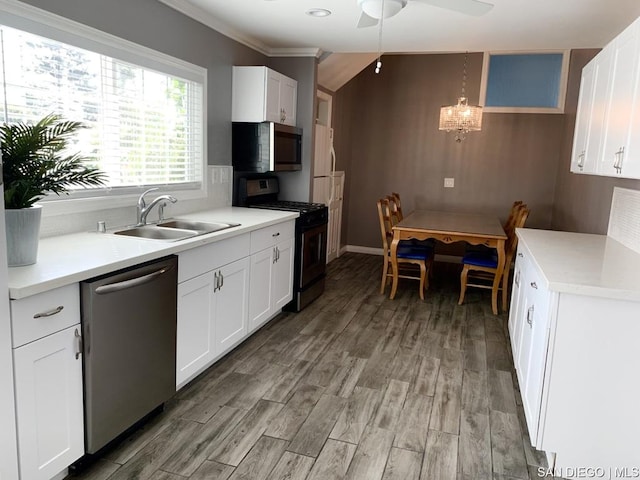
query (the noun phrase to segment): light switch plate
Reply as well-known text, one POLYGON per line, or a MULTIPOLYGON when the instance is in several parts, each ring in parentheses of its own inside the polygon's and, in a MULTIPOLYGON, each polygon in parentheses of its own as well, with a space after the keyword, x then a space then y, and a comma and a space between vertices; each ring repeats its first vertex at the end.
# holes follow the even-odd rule
POLYGON ((444 187, 447 188, 454 188, 454 178, 444 178, 444 187))

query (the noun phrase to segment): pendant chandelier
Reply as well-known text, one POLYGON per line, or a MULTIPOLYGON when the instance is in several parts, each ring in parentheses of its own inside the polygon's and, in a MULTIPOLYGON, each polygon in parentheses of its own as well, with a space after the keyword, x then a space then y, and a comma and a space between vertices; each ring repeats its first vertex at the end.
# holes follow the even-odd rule
POLYGON ((448 132, 455 131, 455 142, 460 142, 465 139, 466 134, 471 131, 480 131, 482 123, 482 107, 476 106, 468 105, 468 99, 465 94, 467 61, 468 53, 465 53, 461 96, 457 99, 457 105, 446 106, 442 107, 440 111, 439 130, 445 130, 448 132))

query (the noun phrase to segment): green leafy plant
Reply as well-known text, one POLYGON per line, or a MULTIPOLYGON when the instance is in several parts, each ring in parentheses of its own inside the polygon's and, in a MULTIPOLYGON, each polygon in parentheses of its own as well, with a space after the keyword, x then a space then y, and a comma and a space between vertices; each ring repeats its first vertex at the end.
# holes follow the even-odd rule
POLYGON ((72 186, 103 186, 106 175, 98 169, 82 163, 88 158, 77 153, 69 155, 64 154, 70 138, 80 129, 86 128, 81 122, 63 121, 59 115, 50 114, 34 124, 18 123, 0 125, 0 148, 2 153, 5 208, 10 209, 28 208, 48 193, 63 194, 72 186))

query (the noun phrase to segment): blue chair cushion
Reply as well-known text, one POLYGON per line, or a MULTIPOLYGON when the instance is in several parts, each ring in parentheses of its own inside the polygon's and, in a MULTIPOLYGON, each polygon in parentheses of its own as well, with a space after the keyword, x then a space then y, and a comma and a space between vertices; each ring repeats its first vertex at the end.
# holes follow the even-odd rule
POLYGON ((494 250, 488 252, 469 252, 465 254, 462 260, 463 265, 464 264, 492 268, 496 268, 498 264, 498 256, 496 251, 494 250))
POLYGON ((427 247, 401 243, 398 247, 397 253, 397 257, 400 258, 418 260, 428 260, 433 254, 433 249, 427 247))

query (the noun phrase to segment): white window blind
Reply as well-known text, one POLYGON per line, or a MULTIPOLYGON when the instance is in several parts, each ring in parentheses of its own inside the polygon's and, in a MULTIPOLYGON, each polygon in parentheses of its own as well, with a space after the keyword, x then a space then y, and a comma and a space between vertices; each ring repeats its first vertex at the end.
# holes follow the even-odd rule
POLYGON ((1 80, 0 117, 5 122, 34 122, 51 113, 59 113, 64 119, 83 122, 87 127, 79 133, 71 151, 90 157, 87 162, 108 174, 108 188, 126 191, 132 187, 162 186, 167 185, 182 188, 201 188, 204 167, 203 81, 183 78, 175 74, 170 64, 167 69, 168 73, 16 29, 3 25, 0 29, 1 80))

